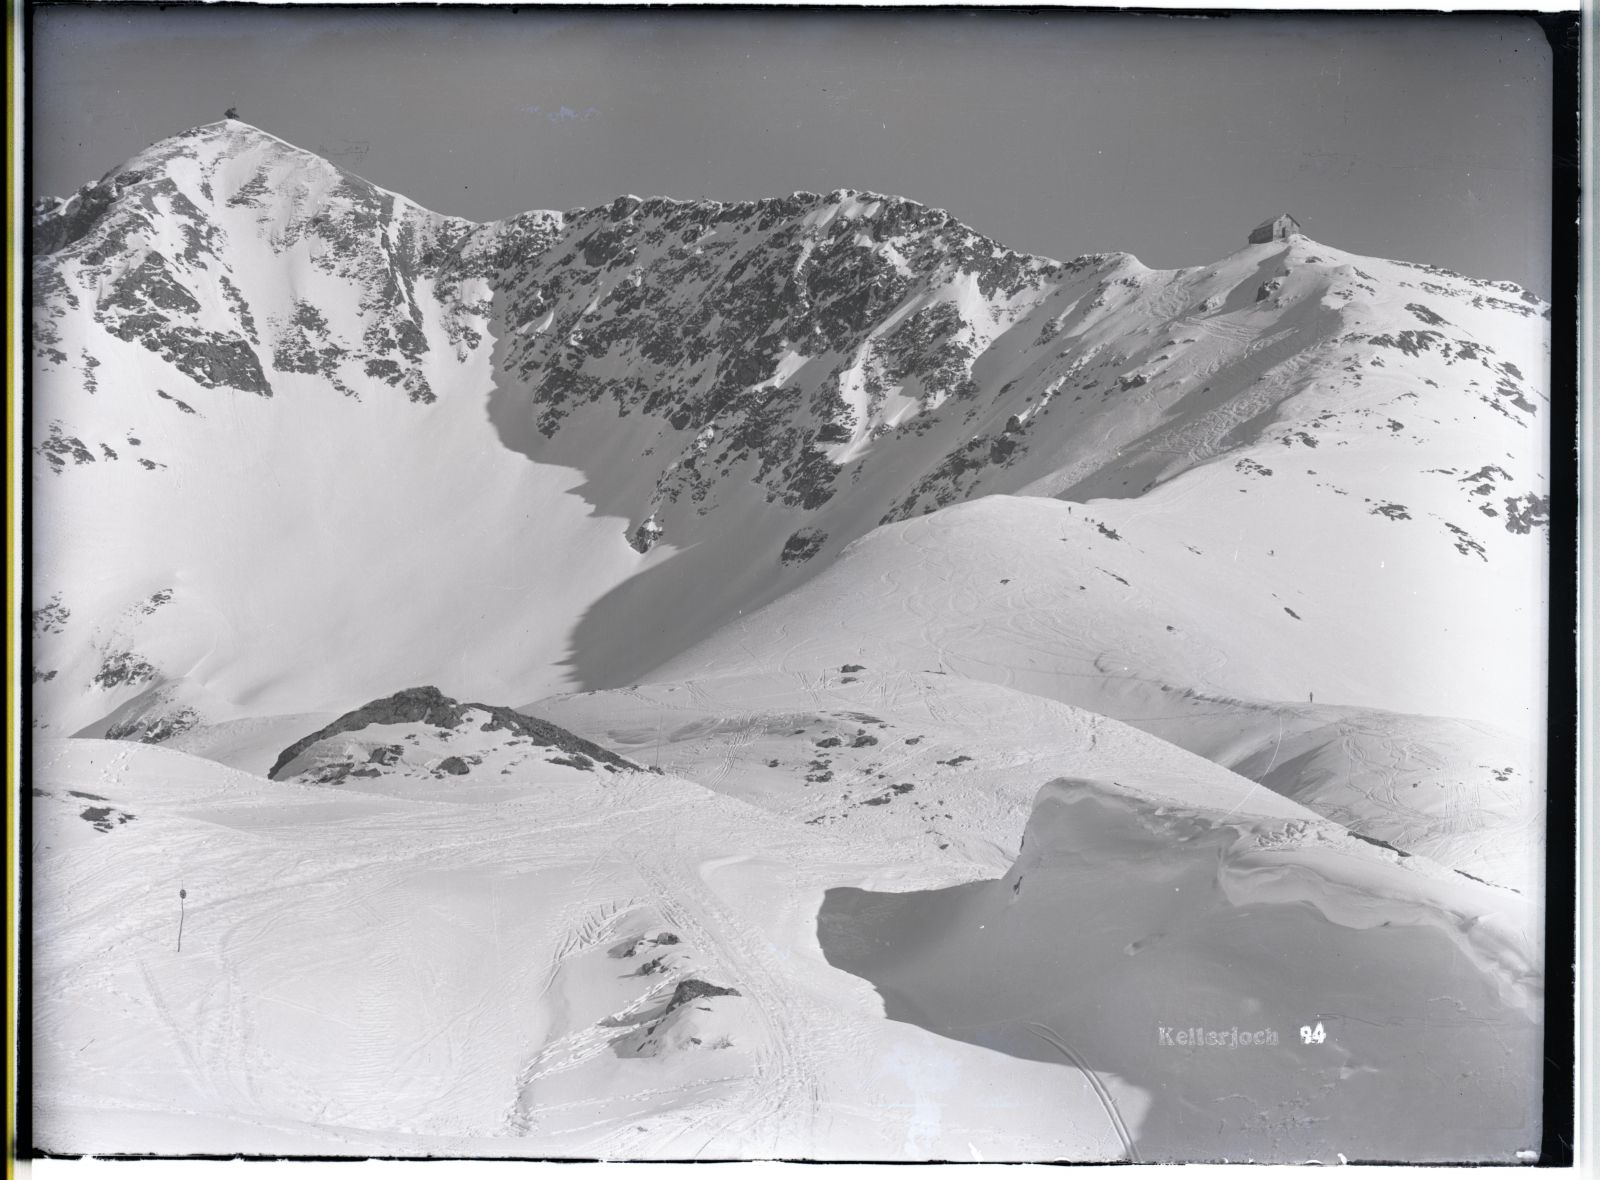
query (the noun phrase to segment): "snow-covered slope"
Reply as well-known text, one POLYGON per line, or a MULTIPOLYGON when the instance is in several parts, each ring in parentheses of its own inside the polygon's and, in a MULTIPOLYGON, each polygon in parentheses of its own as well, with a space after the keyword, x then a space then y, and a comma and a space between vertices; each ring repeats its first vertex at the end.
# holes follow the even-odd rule
MULTIPOLYGON (((1536 1054, 1539 982, 1530 904, 1429 863, 1364 843, 1288 801, 1122 725, 1082 717, 1040 761, 1109 778, 1074 778, 1032 802, 984 786, 1015 749, 1022 702, 1006 690, 932 675, 913 689, 930 721, 993 697, 986 724, 957 737, 966 753, 900 769, 917 787, 891 804, 809 822, 804 809, 740 801, 737 780, 709 789, 682 777, 530 760, 508 774, 277 782, 151 745, 79 739, 41 742, 34 792, 34 1121, 39 1145, 53 1150, 658 1158, 1082 1159, 1357 1154, 1503 1159, 1531 1144, 1536 1054), (1238 1050, 1224 1063, 1155 1049, 1158 1026, 1277 1029, 1279 1050, 1238 1050), (903 817, 922 794, 938 800, 946 840, 916 840, 903 817), (1414 1081, 1442 1061, 1473 1078, 1459 1102, 1414 1081), (1333 1032, 1317 1052, 1290 1047, 1297 1026, 1320 1020, 1333 1032), (1477 1137, 1445 1136, 1467 1110, 1477 1137), (1400 1117, 1418 1138, 1396 1139, 1400 1117)), ((878 688, 866 679, 819 697, 837 709, 878 688)))
POLYGON ((1096 501, 1092 517, 1133 545, 1235 566, 1231 594, 1277 593, 1300 618, 1284 642, 1328 667, 1323 678, 1282 676, 1281 696, 1387 680, 1364 705, 1517 724, 1534 714, 1542 541, 1546 308, 1520 291, 1410 265, 1358 258, 1302 238, 1249 246, 1209 268, 1156 272, 1119 253, 1059 263, 1015 254, 914 201, 844 191, 732 205, 624 198, 602 208, 477 226, 427 212, 253 128, 228 120, 162 142, 73 197, 37 210, 34 274, 37 699, 52 732, 79 732, 155 685, 193 696, 196 718, 347 708, 410 683, 432 682, 474 700, 528 699, 559 688, 626 685, 744 612, 806 581, 873 527, 997 491, 1096 501), (1347 616, 1368 611, 1355 648, 1347 616))
MULTIPOLYGON (((759 673, 840 680, 840 668, 859 665, 877 680, 931 673, 995 684, 1118 719, 1237 771, 1360 832, 1531 894, 1542 880, 1543 759, 1540 734, 1508 699, 1502 726, 1366 707, 1358 701, 1417 707, 1461 699, 1457 683, 1434 683, 1438 669, 1503 669, 1528 651, 1503 652, 1495 628, 1458 618, 1459 639, 1439 620, 1461 596, 1440 577, 1435 601, 1403 582, 1380 580, 1344 594, 1329 593, 1311 579, 1319 544, 1289 531, 1240 537, 1240 557, 1196 528, 1201 545, 1168 544, 1165 534, 1206 489, 1183 494, 1184 483, 1204 481, 1204 469, 1173 483, 1175 500, 1098 501, 1085 505, 1031 497, 991 497, 878 529, 845 552, 825 573, 762 610, 742 617, 651 676, 662 683, 759 673), (1413 635, 1397 635, 1383 617, 1387 611, 1411 623, 1413 635), (1241 563, 1261 569, 1259 580, 1238 579, 1241 563), (1244 560, 1245 545, 1276 549, 1244 560)), ((1419 562, 1401 543, 1388 551, 1397 562, 1419 562)), ((538 702, 534 711, 572 716, 557 702, 538 702)), ((603 707, 585 719, 602 725, 603 707)))
POLYGON ((1072 1070, 1011 1058, 883 1019, 881 1000, 867 983, 827 965, 814 925, 824 890, 842 882, 927 888, 982 872, 959 859, 936 871, 898 856, 896 842, 787 821, 677 777, 530 763, 511 778, 452 777, 433 786, 384 777, 348 787, 265 779, 157 747, 81 739, 41 744, 35 795, 34 1124, 39 1145, 53 1150, 576 1157, 1117 1158, 1123 1150, 1087 1080, 1072 1070))
POLYGON ((529 708, 650 764, 793 821, 847 835, 861 832, 894 842, 902 855, 945 867, 965 860, 1001 872, 1014 856, 1039 784, 1066 773, 1112 784, 1136 782, 1142 791, 1180 806, 1244 807, 1262 814, 1309 820, 1315 812, 1192 753, 1097 713, 972 678, 847 665, 815 672, 754 670, 748 674, 551 698, 529 708))
POLYGON ((907 1159, 1301 1158, 1330 1150, 1504 1159, 1532 1145, 1537 1094, 1548 309, 1516 287, 1346 253, 1298 235, 1248 246, 1210 266, 1158 272, 1121 253, 1058 262, 1017 254, 915 201, 847 190, 733 204, 634 198, 480 225, 435 214, 231 119, 160 142, 92 186, 35 207, 32 448, 36 1127, 51 1150, 907 1159), (1320 1056, 1290 1045, 1264 1072, 1154 1052, 1156 1027, 1223 1020, 1333 1028, 1320 1056))

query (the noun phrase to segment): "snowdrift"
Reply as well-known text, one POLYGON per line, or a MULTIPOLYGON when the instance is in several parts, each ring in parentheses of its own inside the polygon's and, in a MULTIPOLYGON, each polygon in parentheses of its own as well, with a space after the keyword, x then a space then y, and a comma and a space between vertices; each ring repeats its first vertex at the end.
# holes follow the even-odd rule
POLYGON ((1327 828, 1243 823, 1211 812, 1170 810, 1091 783, 1062 780, 1041 791, 1020 857, 1002 879, 925 892, 830 891, 819 918, 819 935, 830 962, 870 980, 884 997, 887 1015, 969 1043, 1082 1070, 1104 1100, 1103 1119, 1127 1138, 1128 1155, 1141 1160, 1300 1162, 1310 1160, 1511 1161, 1538 1140, 1539 975, 1518 922, 1489 890, 1451 874, 1427 873, 1327 828), (1142 1117, 1124 1112, 1124 1095, 1148 1096, 1142 1117))

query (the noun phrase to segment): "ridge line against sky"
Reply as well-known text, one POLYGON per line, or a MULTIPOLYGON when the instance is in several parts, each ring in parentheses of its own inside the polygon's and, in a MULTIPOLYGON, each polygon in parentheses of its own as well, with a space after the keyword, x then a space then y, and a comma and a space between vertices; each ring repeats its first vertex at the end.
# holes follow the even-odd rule
POLYGON ((531 210, 602 206, 622 194, 730 201, 845 188, 891 193, 939 209, 1012 250, 1054 258, 1124 250, 1161 269, 1209 263, 1237 249, 1259 220, 1291 211, 1311 237, 1352 252, 1431 263, 1483 279, 1509 279, 1549 298, 1552 55, 1533 19, 1478 16, 1135 15, 1074 11, 1042 15, 845 10, 754 13, 66 7, 34 10, 31 131, 34 195, 66 195, 155 142, 237 108, 242 119, 440 213, 488 222, 531 210))

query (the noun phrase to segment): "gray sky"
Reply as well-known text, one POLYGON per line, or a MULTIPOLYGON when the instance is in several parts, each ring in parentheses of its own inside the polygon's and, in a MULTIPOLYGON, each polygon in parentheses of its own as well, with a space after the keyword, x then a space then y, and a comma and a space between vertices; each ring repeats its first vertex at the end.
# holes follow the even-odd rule
POLYGON ((1282 210, 1295 214, 1311 237, 1360 253, 1427 262, 1549 293, 1550 51, 1531 20, 1446 17, 1145 17, 1083 12, 1036 16, 871 12, 653 13, 86 7, 34 10, 31 137, 35 192, 65 195, 155 141, 238 108, 242 118, 438 211, 484 220, 535 208, 567 209, 602 203, 621 193, 730 200, 847 187, 894 192, 940 208, 1011 247, 1063 259, 1091 251, 1128 250, 1156 268, 1204 264, 1240 247, 1253 224, 1282 210))

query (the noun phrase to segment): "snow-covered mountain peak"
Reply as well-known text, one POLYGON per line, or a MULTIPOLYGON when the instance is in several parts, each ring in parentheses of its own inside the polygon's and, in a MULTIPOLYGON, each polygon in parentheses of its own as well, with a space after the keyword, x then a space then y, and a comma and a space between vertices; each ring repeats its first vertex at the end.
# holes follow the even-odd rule
POLYGON ((1487 564, 1543 522, 1542 434, 1548 309, 1510 284, 1482 283, 1422 265, 1363 258, 1296 234, 1244 247, 1208 266, 1160 271, 1123 252, 1056 261, 1011 251, 936 208, 855 188, 736 202, 625 196, 588 210, 534 211, 484 225, 432 213, 250 125, 227 119, 162 141, 67 200, 37 204, 33 272, 37 468, 48 497, 79 533, 105 501, 183 529, 109 534, 40 562, 39 602, 59 596, 74 621, 40 662, 41 692, 73 731, 103 720, 161 684, 198 683, 161 699, 267 696, 285 709, 329 708, 429 678, 463 684, 479 699, 532 699, 540 688, 631 680, 735 618, 808 581, 872 529, 993 493, 1126 501, 1210 479, 1238 497, 1272 474, 1275 498, 1320 521, 1349 519, 1364 536, 1373 514, 1416 551, 1487 564), (565 551, 581 534, 584 557, 550 600, 564 603, 509 647, 488 634, 423 660, 387 645, 371 606, 430 584, 436 562, 498 570, 471 593, 483 618, 522 619, 507 588, 543 585, 556 569, 534 553, 565 551), (283 579, 286 603, 312 560, 328 614, 312 630, 363 672, 309 686, 272 666, 267 636, 312 625, 255 607, 233 658, 194 640, 194 610, 217 622, 179 572, 252 596, 283 579), (347 522, 315 543, 362 552, 362 561, 305 555, 299 517, 347 522), (264 522, 234 571, 211 570, 242 518, 264 522), (172 602, 131 628, 113 621, 167 590, 172 602), (487 558, 461 513, 514 545, 487 558), (474 642, 493 647, 462 678, 474 642), (106 552, 126 577, 103 579, 106 552))
POLYGON ((35 203, 35 252, 42 255, 66 249, 90 234, 108 215, 116 225, 149 213, 182 218, 192 223, 196 234, 228 230, 244 219, 251 223, 248 234, 291 235, 303 232, 305 224, 319 217, 337 221, 351 209, 367 211, 370 219, 380 216, 461 227, 469 223, 431 213, 405 198, 342 169, 322 157, 236 119, 227 119, 199 126, 153 144, 66 199, 44 199, 35 203))

